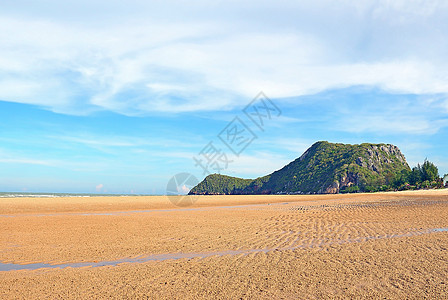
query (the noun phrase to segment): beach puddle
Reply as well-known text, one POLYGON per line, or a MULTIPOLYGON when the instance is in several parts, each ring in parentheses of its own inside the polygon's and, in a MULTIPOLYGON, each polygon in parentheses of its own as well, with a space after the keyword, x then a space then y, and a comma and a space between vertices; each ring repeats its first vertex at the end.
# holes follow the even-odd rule
POLYGON ((448 232, 448 228, 437 228, 433 230, 435 231, 433 232, 448 232))
POLYGON ((189 211, 208 211, 212 210, 233 209, 248 209, 266 206, 270 204, 249 204, 247 205, 221 206, 213 207, 182 208, 162 209, 137 210, 123 211, 97 212, 91 212, 81 213, 83 212, 76 213, 72 212, 62 213, 35 214, 28 214, 6 215, 0 215, 0 218, 11 217, 37 217, 60 216, 112 216, 133 214, 146 213, 170 212, 189 211))
POLYGON ((215 256, 236 255, 246 255, 256 253, 266 253, 272 251, 283 251, 300 249, 315 248, 339 244, 360 243, 372 240, 409 237, 439 232, 448 232, 448 227, 443 228, 436 228, 410 232, 402 234, 393 234, 354 238, 355 239, 339 240, 309 244, 295 245, 293 246, 280 248, 258 249, 226 250, 227 251, 205 252, 179 253, 156 254, 145 256, 141 256, 134 258, 125 258, 111 261, 93 262, 71 263, 59 264, 37 263, 25 264, 3 263, 0 262, 0 271, 30 270, 45 269, 61 269, 70 267, 73 268, 92 267, 115 266, 126 263, 143 263, 153 261, 159 261, 185 259, 204 258, 215 256))
POLYGON ((100 212, 71 212, 32 214, 0 215, 0 218, 13 217, 37 217, 60 216, 113 216, 134 214, 147 213, 169 212, 192 211, 206 211, 232 209, 278 209, 282 210, 284 209, 301 212, 312 210, 329 210, 348 209, 371 208, 393 206, 406 206, 423 205, 448 204, 446 200, 427 201, 429 200, 407 201, 388 201, 382 202, 360 203, 332 204, 310 205, 304 205, 296 206, 294 202, 282 202, 280 203, 233 205, 225 206, 205 207, 183 208, 157 209, 120 211, 100 212))
POLYGON ((252 249, 248 250, 232 250, 215 252, 191 253, 178 253, 158 254, 134 258, 125 258, 111 261, 93 262, 74 263, 58 264, 35 263, 29 264, 0 263, 0 271, 29 270, 35 270, 45 268, 55 269, 59 268, 60 269, 69 267, 73 268, 90 267, 115 266, 125 263, 141 263, 153 261, 159 261, 183 259, 204 258, 215 256, 246 254, 271 251, 274 249, 252 249))

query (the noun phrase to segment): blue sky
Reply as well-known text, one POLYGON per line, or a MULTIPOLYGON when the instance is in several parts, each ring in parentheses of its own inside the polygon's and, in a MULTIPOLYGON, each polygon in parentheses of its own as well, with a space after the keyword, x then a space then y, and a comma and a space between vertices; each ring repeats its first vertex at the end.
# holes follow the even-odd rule
POLYGON ((438 164, 441 174, 448 173, 447 147, 448 127, 448 36, 448 3, 441 1, 340 1, 336 7, 331 1, 300 2, 236 1, 217 2, 195 1, 45 1, 17 1, 1 4, 0 21, 0 191, 138 193, 164 194, 169 178, 180 172, 191 172, 200 180, 205 176, 193 160, 210 141, 233 161, 221 173, 251 178, 267 174, 296 158, 314 142, 320 140, 345 143, 382 142, 398 145, 412 166, 426 158, 438 164), (257 137, 237 158, 217 136, 237 115, 257 137), (261 90, 283 113, 265 122, 264 131, 254 125, 242 111, 261 90))

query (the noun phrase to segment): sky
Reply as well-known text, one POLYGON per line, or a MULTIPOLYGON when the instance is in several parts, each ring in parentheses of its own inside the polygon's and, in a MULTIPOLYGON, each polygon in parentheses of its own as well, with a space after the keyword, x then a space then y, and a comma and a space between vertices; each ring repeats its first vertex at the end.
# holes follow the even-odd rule
POLYGON ((448 141, 448 1, 389 1, 383 0, 347 1, 193 1, 135 1, 98 0, 58 1, 52 0, 30 1, 15 0, 2 2, 0 15, 0 191, 165 194, 169 180, 178 173, 191 173, 199 180, 216 171, 226 175, 253 178, 271 173, 298 157, 315 142, 323 140, 342 143, 390 143, 400 147, 411 167, 427 158, 438 166, 441 175, 448 173, 447 145, 448 141), (231 129, 244 129, 246 136, 230 136, 231 129), (199 162, 214 157, 215 161, 204 170, 199 162))

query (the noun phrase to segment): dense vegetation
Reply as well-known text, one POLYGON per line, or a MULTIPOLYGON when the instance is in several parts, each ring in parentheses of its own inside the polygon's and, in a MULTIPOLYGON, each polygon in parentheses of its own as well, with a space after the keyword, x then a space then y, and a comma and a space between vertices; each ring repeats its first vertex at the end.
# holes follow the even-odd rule
POLYGON ((281 169, 269 175, 252 180, 216 174, 207 176, 204 180, 190 191, 191 194, 301 194, 371 192, 378 191, 412 189, 438 187, 442 185, 442 181, 439 177, 437 167, 426 159, 423 165, 410 169, 403 155, 397 147, 389 144, 366 144, 355 145, 318 142, 313 145, 300 157, 281 169))
POLYGON ((431 161, 425 160, 422 165, 419 164, 410 171, 403 171, 397 174, 391 173, 386 175, 386 181, 384 186, 377 188, 377 190, 401 190, 418 189, 435 188, 439 188, 443 187, 442 178, 439 177, 438 168, 431 161))
POLYGON ((244 179, 222 175, 217 174, 213 174, 208 176, 199 184, 190 191, 190 193, 201 194, 238 194, 238 191, 241 191, 251 184, 254 181, 250 179, 244 179))

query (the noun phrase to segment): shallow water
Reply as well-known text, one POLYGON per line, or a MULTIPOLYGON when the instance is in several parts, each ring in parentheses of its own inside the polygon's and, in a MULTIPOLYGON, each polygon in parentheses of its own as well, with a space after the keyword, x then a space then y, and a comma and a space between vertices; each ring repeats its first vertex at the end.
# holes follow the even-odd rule
POLYGON ((236 255, 246 255, 254 253, 266 253, 272 251, 283 251, 301 249, 314 248, 339 244, 358 243, 372 240, 394 238, 409 237, 438 232, 448 232, 448 227, 443 228, 435 228, 417 231, 414 231, 402 234, 392 234, 375 236, 361 237, 352 239, 331 241, 332 242, 324 242, 313 244, 306 244, 282 248, 262 249, 227 250, 226 251, 206 252, 178 253, 155 254, 146 256, 141 256, 134 258, 126 258, 110 261, 73 263, 57 264, 39 263, 25 264, 3 263, 0 262, 0 271, 29 270, 35 270, 45 268, 56 269, 60 269, 69 267, 73 268, 90 267, 115 266, 125 263, 143 263, 153 261, 157 261, 200 258, 205 258, 213 256, 236 255))
POLYGON ((66 212, 56 213, 34 214, 24 214, 4 215, 0 215, 0 218, 13 217, 35 217, 58 216, 66 215, 83 216, 111 216, 132 214, 145 213, 167 212, 190 211, 205 211, 227 209, 255 209, 259 208, 284 209, 302 212, 310 210, 328 210, 347 209, 368 208, 390 206, 406 206, 423 205, 448 204, 448 201, 444 200, 420 200, 414 201, 390 201, 382 202, 360 203, 331 204, 319 205, 304 205, 296 206, 294 202, 271 203, 267 204, 252 204, 238 205, 224 206, 206 207, 186 208, 156 209, 121 211, 99 212, 66 212))
POLYGON ((123 211, 99 212, 88 212, 84 213, 80 212, 79 213, 69 212, 54 213, 40 214, 26 214, 4 215, 0 215, 0 217, 35 217, 58 216, 68 215, 77 216, 111 216, 131 214, 144 213, 168 212, 187 211, 206 211, 210 210, 231 209, 237 209, 242 208, 244 209, 258 207, 267 206, 270 204, 249 204, 247 205, 221 206, 211 207, 184 208, 160 209, 137 210, 123 211))
POLYGON ((436 232, 447 232, 448 230, 448 228, 437 228, 433 230, 436 232))

